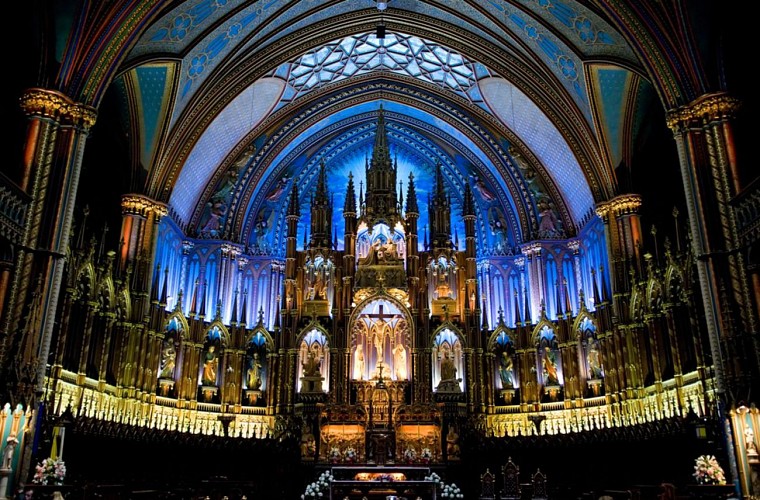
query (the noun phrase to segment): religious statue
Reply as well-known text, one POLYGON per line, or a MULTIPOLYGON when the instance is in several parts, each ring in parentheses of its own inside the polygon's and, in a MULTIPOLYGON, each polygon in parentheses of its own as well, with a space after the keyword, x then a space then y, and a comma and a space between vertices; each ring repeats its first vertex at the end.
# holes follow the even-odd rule
POLYGON ((315 437, 308 425, 305 425, 302 432, 301 441, 301 454, 302 458, 313 458, 316 450, 316 442, 315 437))
POLYGON ((746 427, 744 431, 745 444, 745 448, 748 455, 753 456, 758 456, 758 451, 755 442, 753 429, 750 427, 746 427))
POLYGON ((559 385, 559 382, 557 369, 556 354, 549 346, 545 346, 543 360, 544 384, 551 386, 559 385))
POLYGON ((402 343, 400 342, 396 344, 393 350, 393 368, 396 381, 397 380, 406 380, 407 376, 407 355, 406 350, 402 343))
POLYGON ((496 207, 491 207, 489 210, 489 225, 491 233, 494 237, 494 248, 499 253, 506 253, 508 249, 507 223, 501 211, 496 207))
POLYGON ((589 343, 589 349, 587 354, 587 358, 590 378, 595 379, 599 379, 603 377, 603 371, 598 347, 598 343, 595 339, 591 339, 589 343))
POLYGON ((363 347, 361 343, 356 346, 354 361, 354 371, 353 373, 354 379, 363 380, 365 372, 365 357, 363 347))
POLYGON ((445 351, 443 357, 441 361, 441 381, 447 381, 456 380, 457 369, 451 355, 450 351, 445 351))
POLYGON ((373 326, 373 332, 372 339, 376 352, 376 360, 375 371, 373 374, 373 378, 378 377, 381 370, 386 370, 386 374, 389 374, 388 366, 385 360, 385 352, 386 338, 388 334, 388 324, 380 318, 373 326))
POLYGON ((18 442, 15 436, 11 436, 6 439, 6 444, 3 450, 2 460, 2 464, 1 469, 11 469, 16 446, 17 446, 18 442))
POLYGON ((251 362, 251 364, 247 372, 247 386, 249 390, 257 390, 261 389, 262 381, 261 377, 262 365, 260 362, 258 353, 254 353, 251 362))
POLYGON ((458 434, 453 426, 450 426, 448 432, 446 439, 447 445, 447 456, 449 460, 454 459, 458 459, 460 455, 459 435, 458 434))
POLYGON ((315 377, 320 375, 320 360, 318 357, 318 352, 315 350, 309 350, 305 360, 304 360, 302 365, 303 371, 303 375, 306 377, 315 377))
POLYGON ((176 363, 176 350, 172 339, 166 339, 163 345, 159 377, 169 379, 174 377, 174 371, 176 363))
POLYGON ((506 350, 501 353, 499 368, 499 373, 501 380, 503 388, 513 388, 513 361, 511 357, 506 350))
POLYGON ((216 385, 218 369, 218 359, 214 345, 210 345, 204 356, 203 372, 202 377, 202 384, 206 386, 211 386, 216 385))

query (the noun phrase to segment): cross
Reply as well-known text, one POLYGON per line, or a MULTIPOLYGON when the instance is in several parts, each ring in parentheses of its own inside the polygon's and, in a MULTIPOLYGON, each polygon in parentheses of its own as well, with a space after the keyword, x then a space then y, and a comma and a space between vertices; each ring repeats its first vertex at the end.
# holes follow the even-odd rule
POLYGON ((380 319, 381 321, 385 319, 391 319, 395 317, 397 315, 393 314, 388 315, 383 312, 383 304, 379 304, 379 313, 372 313, 366 314, 367 317, 380 319))

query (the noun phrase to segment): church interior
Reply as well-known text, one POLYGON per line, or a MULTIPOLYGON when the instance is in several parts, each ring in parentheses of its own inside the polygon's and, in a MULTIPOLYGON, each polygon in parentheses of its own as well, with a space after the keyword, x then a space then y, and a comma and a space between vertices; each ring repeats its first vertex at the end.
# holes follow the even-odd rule
POLYGON ((760 498, 759 309, 760 182, 749 156, 756 105, 739 22, 743 14, 716 1, 570 0, 126 0, 118 2, 29 0, 22 5, 10 89, 3 92, 4 115, 11 118, 7 159, 0 173, 0 498, 49 498, 57 490, 66 498, 331 499, 435 499, 760 498))

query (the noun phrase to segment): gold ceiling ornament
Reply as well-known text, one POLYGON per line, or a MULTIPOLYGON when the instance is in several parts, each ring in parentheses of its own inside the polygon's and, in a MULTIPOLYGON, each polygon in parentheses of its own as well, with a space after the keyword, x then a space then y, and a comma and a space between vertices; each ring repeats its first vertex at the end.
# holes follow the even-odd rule
POLYGON ((706 94, 693 101, 689 104, 672 110, 667 113, 666 121, 668 126, 671 130, 676 131, 694 122, 704 122, 708 123, 733 117, 741 106, 741 101, 723 92, 717 93, 706 94))
POLYGON ((161 218, 169 213, 166 204, 156 201, 146 196, 139 194, 128 194, 122 196, 122 215, 135 215, 143 217, 147 217, 151 213, 161 218))
POLYGON ((27 115, 50 118, 56 121, 78 126, 88 129, 94 125, 97 115, 96 109, 90 106, 74 102, 66 96, 58 91, 37 88, 33 88, 26 91, 20 98, 20 106, 27 115))

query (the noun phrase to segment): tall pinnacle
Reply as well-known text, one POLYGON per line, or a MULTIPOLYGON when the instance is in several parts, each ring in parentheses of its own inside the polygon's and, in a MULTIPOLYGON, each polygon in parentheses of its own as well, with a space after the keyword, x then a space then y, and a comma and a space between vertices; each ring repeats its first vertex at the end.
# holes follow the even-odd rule
POLYGON ((406 213, 419 213, 419 210, 417 201, 416 188, 414 182, 414 177, 411 172, 409 176, 409 181, 407 189, 406 213))
POLYGON ((292 216, 296 216, 300 214, 300 206, 298 196, 298 179, 296 178, 293 183, 287 214, 292 216))
POLYGON ((344 204, 344 212, 356 213, 356 197, 354 184, 353 180, 353 176, 351 172, 349 172, 348 179, 348 183, 346 192, 346 196, 344 204))
POLYGON ((398 198, 396 178, 397 172, 397 166, 391 161, 383 108, 380 106, 374 144, 371 159, 365 166, 366 192, 363 200, 360 192, 361 218, 371 229, 375 224, 382 223, 392 227, 400 220, 400 206, 398 198))
POLYGON ((463 216, 474 216, 475 212, 474 201, 471 189, 470 188, 469 183, 465 183, 465 188, 463 204, 463 216))
POLYGON ((385 165, 391 166, 390 152, 388 147, 386 125, 385 127, 384 111, 381 103, 379 110, 377 126, 372 157, 372 166, 385 165))

